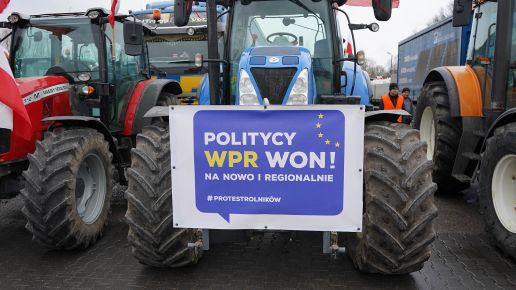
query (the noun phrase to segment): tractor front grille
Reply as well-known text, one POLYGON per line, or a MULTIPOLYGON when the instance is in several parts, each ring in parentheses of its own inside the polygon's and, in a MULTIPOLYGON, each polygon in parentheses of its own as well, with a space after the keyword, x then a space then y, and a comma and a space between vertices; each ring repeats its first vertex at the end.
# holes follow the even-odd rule
POLYGON ((268 98, 270 104, 282 104, 285 96, 295 74, 298 68, 251 68, 251 72, 256 82, 262 98, 268 98))

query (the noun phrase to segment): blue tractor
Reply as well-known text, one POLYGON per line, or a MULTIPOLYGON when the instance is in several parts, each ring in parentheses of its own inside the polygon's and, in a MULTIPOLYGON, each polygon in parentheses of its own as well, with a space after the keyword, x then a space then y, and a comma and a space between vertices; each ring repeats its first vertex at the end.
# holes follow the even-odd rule
MULTIPOLYGON (((220 105, 271 106, 277 105, 294 106, 316 106, 322 104, 352 105, 368 103, 355 95, 361 75, 359 65, 364 59, 362 52, 352 56, 345 56, 340 26, 347 25, 353 30, 366 28, 378 30, 377 24, 351 24, 344 8, 345 0, 206 0, 208 13, 208 56, 196 55, 197 66, 207 62, 209 72, 201 87, 201 103, 212 106, 220 105), (216 4, 226 6, 228 18, 224 53, 218 54, 216 4), (341 18, 348 19, 348 23, 338 23, 341 18)), ((436 235, 433 224, 437 214, 433 196, 436 187, 431 178, 432 163, 426 159, 426 144, 420 141, 419 132, 404 124, 397 122, 398 116, 408 114, 402 111, 368 111, 365 115, 365 130, 362 135, 353 136, 364 140, 363 167, 363 203, 362 228, 353 233, 323 232, 324 251, 341 252, 342 244, 357 269, 364 272, 387 274, 405 274, 420 270, 430 255, 430 246, 436 235)), ((135 258, 144 264, 156 267, 178 267, 197 263, 206 249, 207 238, 205 230, 175 227, 172 210, 172 188, 174 182, 171 178, 169 127, 165 119, 170 112, 156 107, 146 115, 157 120, 139 135, 128 174, 128 210, 126 215, 129 226, 128 238, 135 258)), ((391 17, 392 0, 374 0, 371 4, 377 20, 386 21, 391 17)), ((187 25, 192 1, 176 1, 175 21, 178 26, 187 25)))

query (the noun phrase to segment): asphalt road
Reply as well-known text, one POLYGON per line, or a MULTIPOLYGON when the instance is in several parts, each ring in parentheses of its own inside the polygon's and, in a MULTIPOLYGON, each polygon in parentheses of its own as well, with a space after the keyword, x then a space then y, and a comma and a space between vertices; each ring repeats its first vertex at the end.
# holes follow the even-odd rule
POLYGON ((139 288, 158 289, 264 289, 293 288, 312 289, 509 289, 516 289, 516 262, 503 257, 499 251, 491 246, 489 238, 484 232, 482 221, 477 213, 475 204, 468 204, 463 195, 437 196, 436 201, 440 210, 437 222, 438 238, 432 245, 433 251, 432 257, 421 271, 408 275, 391 277, 358 273, 345 256, 332 260, 321 252, 322 237, 320 233, 300 232, 292 243, 287 235, 269 233, 254 236, 250 241, 212 245, 198 265, 181 269, 152 269, 138 263, 131 255, 130 248, 126 240, 127 228, 124 222, 125 205, 114 207, 111 221, 102 240, 88 250, 66 252, 50 251, 31 241, 31 237, 24 228, 24 220, 20 211, 21 205, 19 198, 0 202, 0 289, 26 288, 30 289, 51 288, 80 289, 135 289, 139 288))

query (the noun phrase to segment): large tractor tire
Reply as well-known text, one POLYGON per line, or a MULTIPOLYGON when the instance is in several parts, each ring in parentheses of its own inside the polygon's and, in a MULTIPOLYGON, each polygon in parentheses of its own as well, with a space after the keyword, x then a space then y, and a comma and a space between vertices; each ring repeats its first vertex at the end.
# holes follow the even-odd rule
POLYGON ((128 209, 126 215, 126 219, 129 225, 128 239, 132 247, 132 252, 135 258, 143 264, 155 267, 180 267, 197 263, 202 254, 202 250, 197 247, 189 247, 188 243, 194 243, 200 238, 198 229, 173 228, 170 153, 168 122, 161 122, 144 128, 141 134, 137 136, 136 148, 132 149, 132 164, 128 171, 128 188, 126 195, 128 202, 128 209))
POLYGON ((112 155, 109 149, 109 145, 102 134, 92 129, 69 129, 59 128, 52 132, 47 132, 42 141, 36 143, 36 152, 28 156, 29 162, 29 169, 23 173, 26 182, 25 187, 21 192, 24 202, 22 211, 28 221, 26 227, 33 234, 33 239, 51 248, 58 249, 66 249, 85 248, 94 243, 101 235, 109 217, 112 192, 113 174, 112 155))
POLYGON ((444 82, 432 82, 425 85, 419 98, 416 110, 414 127, 420 130, 421 141, 428 143, 427 154, 427 158, 433 161, 433 180, 438 186, 440 192, 456 192, 464 189, 468 187, 470 183, 461 182, 452 176, 452 171, 462 132, 462 125, 460 120, 452 118, 450 112, 449 98, 447 88, 444 82))
POLYGON ((516 153, 516 123, 512 123, 496 129, 494 135, 488 139, 486 149, 482 155, 480 170, 480 188, 479 199, 480 209, 486 224, 487 231, 491 233, 496 245, 506 254, 516 259, 516 153))
POLYGON ((364 182, 364 203, 363 228, 361 233, 350 233, 346 235, 348 253, 356 268, 363 272, 386 274, 406 274, 422 269, 424 262, 430 258, 430 245, 436 237, 433 222, 437 215, 437 209, 434 203, 434 193, 437 187, 431 180, 431 169, 432 163, 426 157, 426 144, 419 141, 419 132, 405 124, 381 122, 366 124, 365 139, 364 182))

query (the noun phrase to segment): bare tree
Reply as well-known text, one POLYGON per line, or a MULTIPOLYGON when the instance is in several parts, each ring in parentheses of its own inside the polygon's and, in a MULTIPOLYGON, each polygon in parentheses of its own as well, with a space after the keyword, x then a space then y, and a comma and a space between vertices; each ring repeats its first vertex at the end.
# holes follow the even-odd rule
POLYGON ((453 0, 450 0, 446 5, 439 10, 438 14, 434 15, 431 20, 427 23, 429 26, 433 24, 437 23, 453 15, 453 4, 454 6, 453 0))
POLYGON ((371 78, 375 78, 379 76, 385 77, 389 74, 388 70, 385 66, 377 64, 374 60, 367 60, 365 64, 361 67, 368 73, 371 78))

